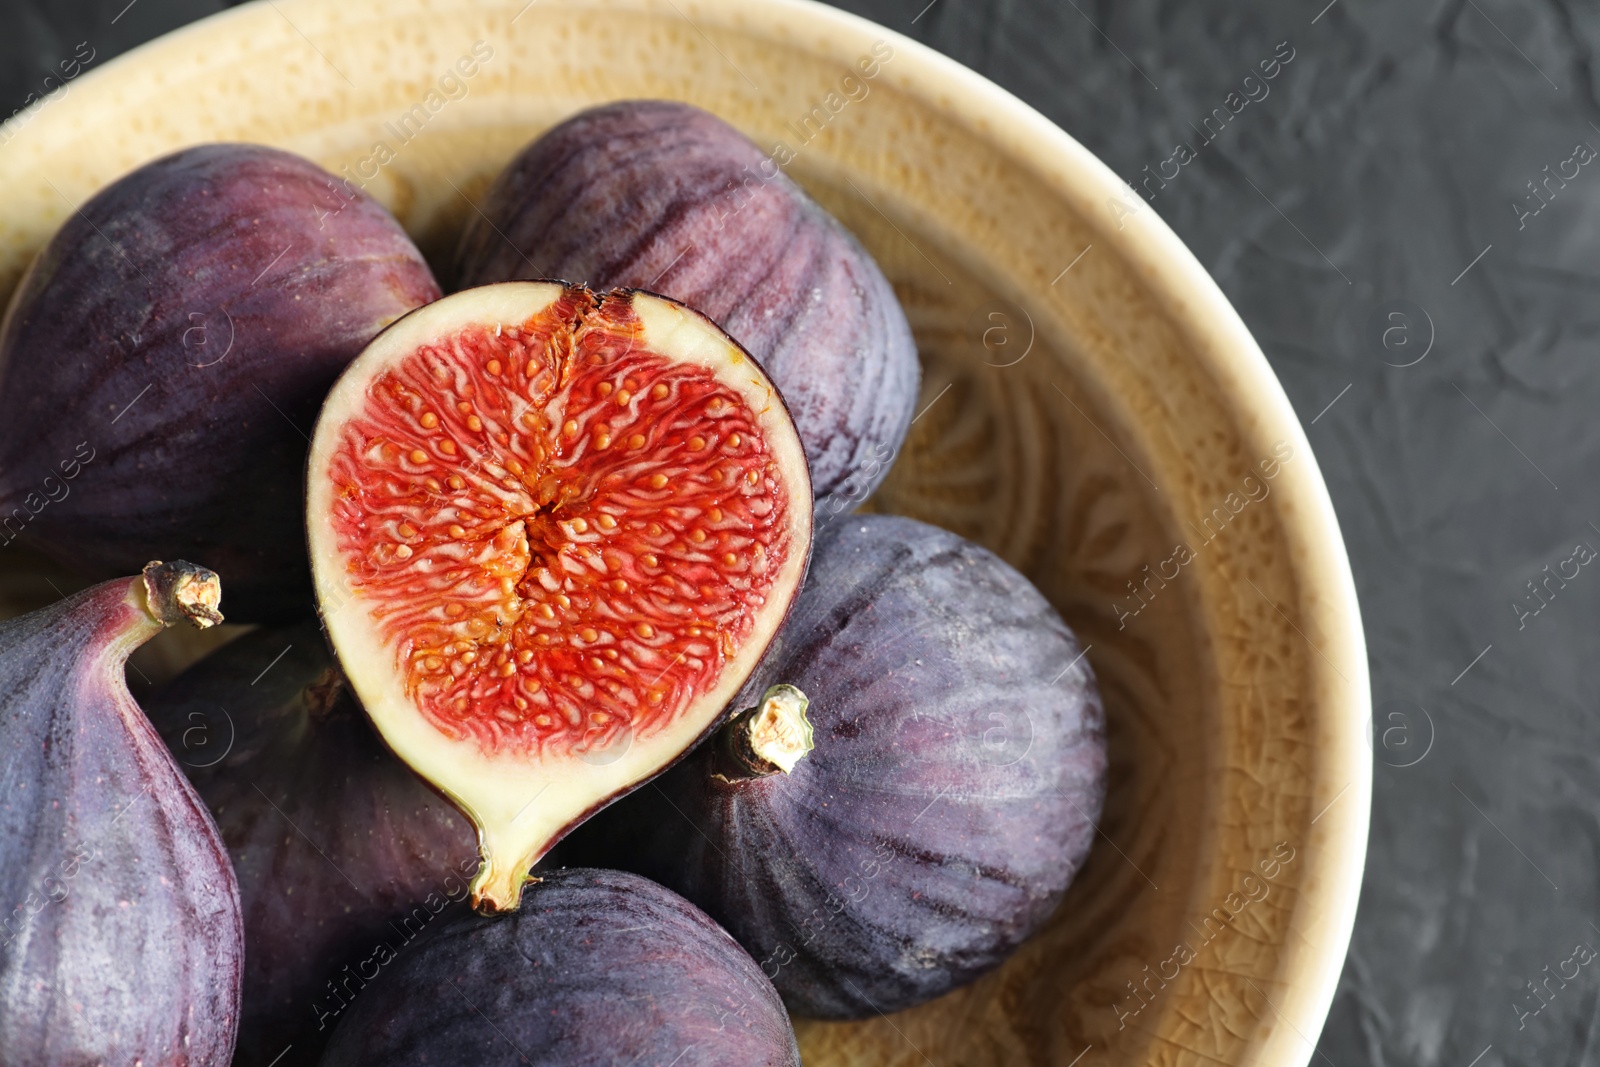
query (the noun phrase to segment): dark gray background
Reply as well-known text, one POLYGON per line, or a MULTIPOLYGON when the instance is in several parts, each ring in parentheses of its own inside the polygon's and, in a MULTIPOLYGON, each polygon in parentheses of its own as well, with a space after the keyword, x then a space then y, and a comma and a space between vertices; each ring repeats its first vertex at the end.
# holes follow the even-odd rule
MULTIPOLYGON (((1259 340, 1307 428, 1344 528, 1364 613, 1378 719, 1371 845, 1355 938, 1316 1062, 1332 1064, 1553 1065, 1599 1062, 1600 963, 1584 967, 1537 1015, 1525 982, 1560 967, 1580 942, 1599 948, 1600 789, 1594 752, 1600 567, 1583 566, 1535 616, 1527 583, 1557 570, 1581 542, 1600 550, 1600 511, 1592 483, 1600 442, 1592 417, 1600 391, 1594 339, 1600 327, 1600 160, 1585 166, 1536 214, 1520 219, 1513 205, 1584 142, 1600 150, 1594 55, 1600 36, 1600 5, 1548 0, 1202 0, 934 0, 851 0, 845 6, 943 51, 1023 97, 1135 184, 1205 117, 1285 40, 1296 58, 1152 203, 1209 269, 1259 340)), ((99 64, 132 45, 228 5, 192 0, 0 0, 0 116, 8 114, 87 39, 99 64)))

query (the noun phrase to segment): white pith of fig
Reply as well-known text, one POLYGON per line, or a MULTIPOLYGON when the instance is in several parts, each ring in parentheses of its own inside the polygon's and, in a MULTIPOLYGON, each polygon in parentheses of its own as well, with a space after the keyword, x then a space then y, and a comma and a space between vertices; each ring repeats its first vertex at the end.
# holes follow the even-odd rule
POLYGON ((674 762, 714 725, 766 648, 802 582, 811 538, 810 484, 801 443, 780 397, 755 362, 706 317, 668 299, 625 289, 600 295, 556 283, 519 281, 467 290, 417 310, 388 328, 353 362, 328 397, 314 435, 308 473, 308 536, 323 623, 355 691, 387 744, 475 821, 483 863, 473 885, 473 903, 486 912, 515 909, 529 868, 570 826, 674 762))

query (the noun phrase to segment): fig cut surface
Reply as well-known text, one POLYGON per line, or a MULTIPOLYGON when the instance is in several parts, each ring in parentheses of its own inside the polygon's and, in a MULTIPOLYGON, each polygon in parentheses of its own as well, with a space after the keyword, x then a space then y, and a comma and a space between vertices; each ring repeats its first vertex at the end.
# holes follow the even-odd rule
POLYGON ((670 765, 716 724, 781 623, 804 575, 811 537, 811 489, 802 446, 783 402, 756 362, 707 318, 672 300, 629 289, 603 294, 550 282, 515 282, 462 291, 405 316, 374 340, 334 386, 316 428, 308 472, 308 536, 323 623, 356 693, 388 745, 475 821, 483 862, 473 885, 473 904, 486 912, 515 909, 529 868, 571 825, 670 765))

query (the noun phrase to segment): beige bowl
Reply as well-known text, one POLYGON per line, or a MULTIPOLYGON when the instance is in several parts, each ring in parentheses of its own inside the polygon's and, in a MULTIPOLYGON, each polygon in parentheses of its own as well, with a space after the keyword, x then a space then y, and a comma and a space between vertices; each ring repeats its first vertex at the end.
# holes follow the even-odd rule
MULTIPOLYGON (((390 207, 436 262, 443 262, 474 200, 517 147, 576 109, 622 97, 670 97, 707 107, 746 131, 861 237, 894 282, 916 330, 926 370, 919 416, 891 478, 870 506, 925 518, 989 545, 1032 577, 1083 637, 1106 696, 1114 773, 1100 841, 1053 923, 997 974, 924 1008, 858 1024, 800 1024, 806 1064, 1306 1064, 1337 984, 1357 903, 1370 807, 1369 690, 1363 636, 1349 568, 1328 496, 1302 430, 1259 349, 1211 279, 1147 204, 1063 131, 983 78, 892 32, 814 3, 728 0, 279 0, 238 8, 175 33, 70 83, 66 92, 0 130, 0 294, 76 204, 133 166, 192 142, 247 139, 293 149, 354 178, 390 207)), ((13 576, 16 603, 38 592, 13 576)))

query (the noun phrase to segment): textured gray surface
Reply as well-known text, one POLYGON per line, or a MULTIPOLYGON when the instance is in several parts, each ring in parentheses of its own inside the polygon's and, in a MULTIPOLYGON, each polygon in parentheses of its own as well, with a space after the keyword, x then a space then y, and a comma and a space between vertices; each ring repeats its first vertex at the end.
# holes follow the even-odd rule
MULTIPOLYGON (((1183 141, 1197 151, 1151 204, 1193 249, 1253 329, 1307 427, 1349 543, 1368 636, 1379 727, 1371 847, 1354 943, 1315 1063, 1479 1066, 1599 1063, 1600 967, 1580 964, 1575 945, 1600 946, 1600 788, 1594 756, 1600 569, 1580 562, 1600 546, 1600 508, 1587 478, 1600 458, 1600 437, 1586 418, 1600 396, 1598 274, 1585 265, 1600 247, 1600 161, 1580 163, 1575 145, 1600 146, 1593 52, 1600 39, 1600 5, 1557 0, 1291 0, 1110 1, 1092 0, 849 0, 847 7, 942 50, 1028 100, 1136 185, 1183 141), (1242 80, 1286 40, 1295 57, 1207 145, 1192 126, 1247 87, 1242 80), (1546 168, 1573 175, 1535 215, 1528 185, 1546 168), (1533 580, 1547 583, 1546 606, 1528 590, 1533 580), (1549 978, 1542 1001, 1525 984, 1549 978)), ((195 0, 0 0, 0 100, 8 113, 86 39, 101 62, 123 48, 226 5, 195 0)))

